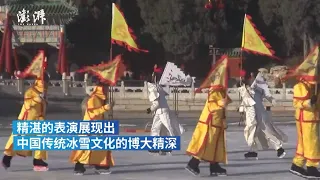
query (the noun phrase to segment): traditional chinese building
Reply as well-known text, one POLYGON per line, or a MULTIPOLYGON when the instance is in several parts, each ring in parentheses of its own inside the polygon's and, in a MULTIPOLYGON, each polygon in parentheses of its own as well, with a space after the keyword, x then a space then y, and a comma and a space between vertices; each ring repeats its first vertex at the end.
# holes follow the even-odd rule
POLYGON ((4 0, 0 1, 0 23, 1 31, 3 32, 5 28, 5 21, 8 16, 12 29, 11 41, 13 50, 12 57, 18 59, 19 63, 19 69, 23 69, 28 65, 39 49, 44 49, 46 52, 48 60, 48 70, 50 73, 56 71, 56 65, 58 57, 58 52, 60 41, 60 33, 64 26, 69 23, 78 12, 78 9, 66 0, 62 0, 32 1, 32 5, 25 0, 4 0), (8 12, 8 15, 5 13, 8 12))

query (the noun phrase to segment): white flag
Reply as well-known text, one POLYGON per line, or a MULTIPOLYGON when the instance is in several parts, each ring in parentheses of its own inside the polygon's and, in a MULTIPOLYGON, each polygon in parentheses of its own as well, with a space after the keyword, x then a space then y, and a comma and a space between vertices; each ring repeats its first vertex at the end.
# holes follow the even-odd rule
POLYGON ((164 70, 160 80, 159 83, 160 85, 175 86, 191 86, 192 83, 195 78, 188 75, 186 76, 183 71, 179 68, 173 63, 169 62, 167 62, 167 63, 164 70))

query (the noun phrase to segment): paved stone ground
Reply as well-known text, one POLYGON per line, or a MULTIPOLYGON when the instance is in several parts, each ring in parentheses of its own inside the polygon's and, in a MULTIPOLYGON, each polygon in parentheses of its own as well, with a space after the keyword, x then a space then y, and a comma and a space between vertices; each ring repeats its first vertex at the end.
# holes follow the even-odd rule
MULTIPOLYGON (((184 134, 182 138, 182 150, 173 153, 173 156, 151 156, 146 152, 120 151, 114 152, 116 166, 112 168, 113 173, 109 175, 94 175, 93 170, 89 168, 84 176, 74 176, 72 173, 73 169, 73 165, 68 162, 68 158, 69 152, 50 152, 48 161, 50 168, 50 172, 32 172, 32 158, 22 158, 18 157, 13 160, 12 167, 8 173, 4 169, 0 169, 0 180, 60 180, 64 179, 73 180, 89 180, 87 179, 103 180, 107 179, 114 180, 165 180, 169 179, 176 180, 192 180, 204 178, 205 179, 228 180, 250 179, 273 180, 299 180, 300 178, 290 174, 287 170, 290 168, 296 142, 296 137, 295 126, 291 125, 278 125, 289 137, 289 141, 283 146, 287 151, 287 156, 283 159, 277 159, 275 150, 263 151, 259 153, 259 160, 250 161, 243 158, 243 154, 248 150, 243 137, 243 127, 234 126, 230 126, 227 133, 228 153, 229 163, 226 167, 229 175, 226 177, 208 177, 209 170, 207 163, 201 164, 201 177, 194 177, 183 169, 190 158, 184 154, 185 150, 190 140, 193 130, 192 128, 184 134)), ((9 134, 8 132, 0 131, 0 146, 3 147, 8 137, 2 137, 9 134)))

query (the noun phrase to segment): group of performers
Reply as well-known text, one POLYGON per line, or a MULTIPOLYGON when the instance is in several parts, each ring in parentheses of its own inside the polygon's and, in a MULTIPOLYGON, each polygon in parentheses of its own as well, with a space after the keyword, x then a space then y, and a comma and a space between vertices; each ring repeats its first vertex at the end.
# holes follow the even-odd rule
MULTIPOLYGON (((191 158, 187 165, 186 170, 197 176, 200 172, 199 165, 202 160, 210 163, 210 175, 227 175, 226 169, 222 168, 219 163, 227 163, 226 136, 226 130, 227 126, 226 117, 226 107, 233 101, 227 96, 226 89, 213 86, 209 89, 208 97, 195 129, 190 143, 186 151, 191 158)), ((258 158, 258 149, 268 149, 270 143, 277 152, 277 158, 283 158, 286 154, 282 144, 287 141, 287 136, 272 123, 270 112, 266 110, 263 104, 263 99, 266 99, 275 105, 275 102, 269 90, 263 73, 259 73, 254 82, 250 84, 246 81, 241 81, 238 85, 238 89, 242 100, 240 109, 246 112, 246 125, 244 131, 245 138, 250 150, 245 154, 245 158, 258 158)), ((290 172, 303 177, 320 177, 317 167, 320 160, 319 124, 319 113, 320 109, 318 96, 314 94, 314 87, 317 86, 317 82, 308 81, 301 78, 298 83, 294 86, 294 94, 293 105, 296 110, 296 123, 298 138, 297 148, 290 172)), ((159 84, 148 82, 149 99, 151 106, 145 112, 153 115, 153 123, 151 129, 151 136, 179 136, 185 131, 171 112, 166 99, 167 93, 159 84)), ((18 120, 45 120, 47 102, 46 97, 48 86, 49 78, 46 74, 43 79, 37 79, 33 85, 24 93, 24 102, 18 120)), ((106 103, 108 91, 108 87, 96 78, 94 86, 87 87, 86 91, 88 95, 83 104, 83 120, 103 120, 105 112, 109 111, 114 106, 114 102, 106 103)), ((94 165, 97 174, 111 174, 110 167, 114 166, 114 162, 111 151, 102 151, 76 150, 71 152, 70 161, 75 164, 74 171, 75 175, 82 175, 85 171, 85 165, 94 165)), ((6 145, 2 162, 4 168, 9 168, 13 156, 17 155, 25 157, 32 156, 32 151, 13 151, 13 135, 11 135, 6 145)), ((48 165, 46 162, 48 155, 46 151, 35 151, 33 161, 34 171, 48 171, 48 165)), ((150 151, 151 154, 159 154, 164 155, 169 154, 172 152, 154 151, 150 151)))
MULTIPOLYGON (((170 111, 166 98, 167 94, 162 87, 154 83, 148 83, 149 99, 152 105, 146 111, 147 114, 153 113, 153 122, 151 130, 151 136, 179 136, 186 130, 179 124, 177 120, 170 111)), ((46 97, 49 80, 49 76, 45 73, 43 78, 38 78, 35 82, 24 94, 24 102, 18 120, 45 120, 46 114, 47 99, 46 97)), ((93 86, 89 86, 85 89, 87 94, 82 103, 82 107, 83 120, 87 121, 94 120, 105 120, 104 114, 114 106, 114 101, 106 103, 108 92, 108 86, 97 78, 93 77, 93 86)), ((110 167, 114 166, 114 162, 111 151, 101 151, 79 150, 71 151, 70 161, 75 164, 74 171, 74 175, 82 175, 86 170, 84 165, 93 165, 97 174, 111 174, 110 167)), ((2 162, 3 167, 6 169, 11 166, 12 157, 16 155, 24 157, 32 156, 32 151, 13 151, 13 135, 11 135, 6 145, 2 162)), ((48 171, 48 165, 45 161, 48 157, 47 151, 35 151, 33 161, 34 171, 48 171)), ((151 154, 158 154, 162 155, 171 154, 171 151, 150 151, 151 154)))
MULTIPOLYGON (((21 112, 18 118, 20 120, 46 120, 46 108, 47 104, 46 95, 48 87, 49 78, 46 73, 45 78, 36 80, 33 86, 26 90, 24 97, 24 103, 22 107, 21 112)), ((114 164, 114 162, 111 151, 101 151, 79 150, 74 150, 70 156, 70 161, 75 164, 74 171, 75 175, 81 175, 86 171, 84 165, 94 165, 96 174, 110 174, 110 169, 114 164)), ((111 109, 114 105, 113 102, 106 104, 108 88, 106 85, 97 80, 94 86, 87 87, 88 98, 86 98, 86 105, 83 120, 104 120, 104 113, 111 109)), ((10 167, 12 158, 15 155, 26 157, 27 156, 32 156, 32 151, 13 151, 13 135, 11 135, 5 147, 4 156, 2 162, 3 167, 6 169, 10 167)), ((48 157, 47 151, 35 151, 33 161, 34 171, 48 171, 48 165, 45 161, 48 157)))
MULTIPOLYGON (((207 100, 195 129, 193 135, 186 152, 191 158, 186 167, 186 170, 194 175, 200 175, 199 165, 201 161, 209 162, 210 175, 217 176, 225 176, 228 172, 218 164, 220 163, 227 164, 226 138, 226 106, 232 102, 226 93, 226 89, 219 87, 212 86, 209 90, 207 100)), ((296 120, 297 136, 298 137, 296 153, 291 166, 290 172, 301 177, 310 179, 315 178, 320 178, 320 173, 317 168, 320 160, 319 118, 320 106, 320 99, 317 93, 315 96, 315 86, 318 86, 317 82, 300 77, 297 84, 294 87, 294 94, 293 105, 296 110, 295 116, 296 120)), ((276 103, 271 94, 267 84, 263 73, 259 73, 252 84, 247 81, 241 81, 238 85, 238 90, 242 101, 239 109, 245 112, 246 116, 244 133, 245 139, 250 149, 248 153, 244 154, 244 158, 257 158, 259 149, 263 150, 269 148, 270 143, 277 152, 276 154, 278 158, 283 158, 286 154, 282 144, 288 141, 288 137, 272 123, 270 111, 267 111, 263 104, 263 99, 268 100, 272 105, 276 103)))
POLYGON ((244 133, 246 142, 250 148, 250 151, 244 155, 247 158, 258 158, 258 154, 256 151, 259 149, 269 149, 269 145, 270 143, 277 152, 277 157, 282 158, 287 154, 282 147, 283 143, 287 141, 287 136, 272 123, 272 119, 271 112, 266 110, 263 104, 264 99, 268 100, 271 104, 275 105, 275 101, 272 96, 264 78, 262 73, 259 73, 253 83, 249 84, 248 82, 244 81, 238 84, 238 90, 242 99, 241 104, 239 110, 245 112, 246 117, 244 133))

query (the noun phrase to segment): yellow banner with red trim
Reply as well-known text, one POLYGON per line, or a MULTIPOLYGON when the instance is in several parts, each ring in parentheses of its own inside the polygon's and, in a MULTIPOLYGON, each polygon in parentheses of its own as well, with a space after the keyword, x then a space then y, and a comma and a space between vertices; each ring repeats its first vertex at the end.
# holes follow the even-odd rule
POLYGON ((126 68, 124 64, 123 63, 121 55, 118 55, 115 59, 110 62, 105 64, 101 64, 94 66, 87 66, 77 71, 80 72, 87 72, 92 74, 96 76, 103 82, 105 82, 113 86, 117 84, 115 83, 120 79, 118 78, 122 77, 126 68))
POLYGON ((228 61, 228 56, 225 55, 221 57, 221 58, 215 65, 209 73, 205 80, 204 81, 197 90, 196 92, 200 92, 202 88, 203 89, 208 88, 219 89, 224 88, 222 89, 227 89, 228 85, 228 65, 229 59, 228 61))
POLYGON ((294 70, 290 71, 290 73, 281 80, 285 80, 291 77, 297 77, 301 78, 306 81, 311 82, 319 81, 318 71, 319 49, 319 45, 316 45, 310 52, 307 57, 305 57, 304 61, 297 67, 294 70))
POLYGON ((270 56, 274 57, 274 52, 271 47, 266 41, 265 43, 265 39, 257 29, 253 22, 252 23, 251 18, 250 16, 246 14, 244 18, 243 32, 242 39, 242 44, 241 46, 244 51, 246 51, 257 54, 270 56))
POLYGON ((135 37, 132 32, 132 31, 129 27, 122 13, 115 4, 114 2, 112 5, 112 18, 111 37, 112 43, 118 44, 119 45, 124 46, 129 50, 149 52, 146 50, 144 50, 140 49, 135 41, 135 37))
POLYGON ((42 50, 39 51, 39 52, 31 62, 29 66, 19 75, 18 76, 22 78, 26 78, 26 77, 30 76, 40 79, 38 78, 42 78, 46 67, 46 61, 45 52, 42 50))

